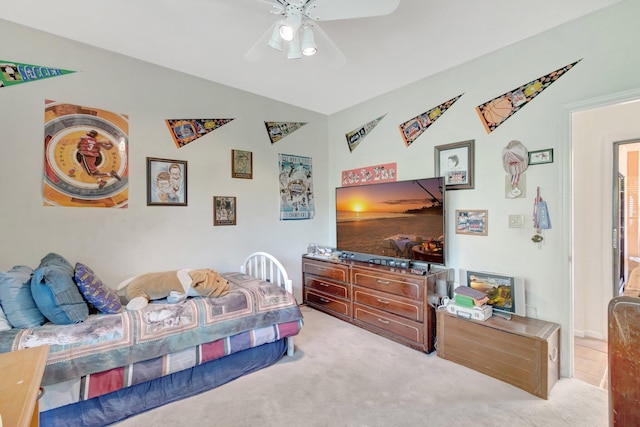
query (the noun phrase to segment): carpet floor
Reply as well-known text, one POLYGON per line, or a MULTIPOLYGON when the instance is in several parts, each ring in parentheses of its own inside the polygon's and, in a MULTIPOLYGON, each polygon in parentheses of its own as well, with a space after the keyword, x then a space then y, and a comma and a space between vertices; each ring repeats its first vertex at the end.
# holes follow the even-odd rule
POLYGON ((147 426, 355 426, 426 426, 491 427, 496 426, 526 427, 581 426, 608 426, 608 395, 606 391, 576 379, 563 378, 556 383, 547 401, 510 385, 438 357, 435 352, 429 356, 302 305, 305 323, 301 332, 295 339, 296 351, 293 357, 285 357, 273 366, 240 378, 211 391, 158 408, 117 423, 118 427, 147 426))

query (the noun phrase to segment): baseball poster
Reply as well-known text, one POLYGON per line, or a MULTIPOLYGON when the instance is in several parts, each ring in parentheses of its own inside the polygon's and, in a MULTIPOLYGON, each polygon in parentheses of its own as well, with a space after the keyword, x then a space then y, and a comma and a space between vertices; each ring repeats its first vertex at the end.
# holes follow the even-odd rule
POLYGON ((294 155, 279 154, 279 176, 280 198, 280 220, 297 220, 312 219, 314 216, 314 201, 312 171, 312 158, 294 155))
POLYGON ((490 133, 527 104, 573 67, 582 60, 579 60, 523 85, 476 107, 476 110, 487 132, 490 133))

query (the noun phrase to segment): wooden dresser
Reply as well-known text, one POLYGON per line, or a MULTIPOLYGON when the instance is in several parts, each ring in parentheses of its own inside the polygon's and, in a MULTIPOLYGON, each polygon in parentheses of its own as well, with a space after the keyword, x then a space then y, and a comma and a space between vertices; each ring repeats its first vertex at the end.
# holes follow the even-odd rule
POLYGON ((428 353, 434 350, 435 325, 436 281, 441 280, 446 281, 447 273, 443 271, 422 275, 412 274, 409 269, 377 265, 359 261, 323 259, 304 255, 302 259, 303 285, 303 297, 306 304, 348 322, 411 347, 428 353))
POLYGON ((440 309, 437 312, 437 355, 508 383, 546 400, 553 386, 559 378, 559 343, 560 325, 536 319, 514 316, 510 321, 496 315, 485 321, 464 319, 440 309))

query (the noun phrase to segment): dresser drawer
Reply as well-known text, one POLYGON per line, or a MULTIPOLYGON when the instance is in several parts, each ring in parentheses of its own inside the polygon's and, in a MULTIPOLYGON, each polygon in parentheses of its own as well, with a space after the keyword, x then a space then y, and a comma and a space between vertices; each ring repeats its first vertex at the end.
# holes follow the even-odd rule
POLYGON ((349 286, 344 284, 332 282, 332 281, 325 280, 321 277, 313 276, 305 274, 304 278, 305 280, 304 285, 306 288, 310 288, 318 290, 322 292, 327 293, 338 296, 338 297, 348 299, 350 295, 349 290, 349 286))
POLYGON ((348 301, 343 301, 326 294, 321 293, 309 288, 305 288, 304 293, 304 301, 308 304, 316 307, 322 310, 333 312, 344 316, 351 317, 350 305, 348 301))
POLYGON ((343 282, 349 282, 349 267, 336 264, 322 262, 313 260, 303 259, 303 272, 336 280, 343 282))
POLYGON ((424 281, 422 276, 417 276, 416 278, 400 276, 397 274, 386 274, 376 271, 371 271, 355 268, 352 271, 352 283, 360 286, 410 298, 422 300, 424 296, 424 281))
POLYGON ((353 313, 354 321, 365 323, 372 327, 386 331, 395 336, 400 337, 413 342, 422 344, 424 342, 423 327, 421 323, 411 321, 407 319, 379 310, 366 306, 360 304, 354 303, 353 308, 353 313))
POLYGON ((353 299, 354 303, 359 303, 365 305, 398 315, 408 319, 422 323, 424 318, 424 308, 422 302, 415 300, 394 296, 368 288, 361 288, 356 286, 353 290, 353 299))

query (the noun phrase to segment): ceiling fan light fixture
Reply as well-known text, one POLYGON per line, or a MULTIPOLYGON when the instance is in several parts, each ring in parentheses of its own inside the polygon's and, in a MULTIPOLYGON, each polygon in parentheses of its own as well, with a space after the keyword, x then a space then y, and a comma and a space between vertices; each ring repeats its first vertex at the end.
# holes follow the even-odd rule
POLYGON ((304 25, 301 34, 301 47, 302 53, 306 56, 310 56, 314 55, 317 51, 317 45, 316 47, 313 31, 310 25, 304 25))
POLYGON ((276 50, 281 51, 283 50, 282 41, 282 37, 280 36, 279 25, 279 24, 274 27, 271 37, 268 42, 268 46, 269 46, 276 50))
POLYGON ((300 43, 300 39, 299 37, 295 37, 292 41, 289 42, 289 49, 287 54, 287 58, 290 59, 300 59, 302 56, 301 46, 300 43))
POLYGON ((279 33, 282 38, 286 41, 292 41, 295 37, 297 33, 300 28, 302 21, 302 16, 297 10, 289 11, 287 18, 278 25, 279 29, 279 33))

